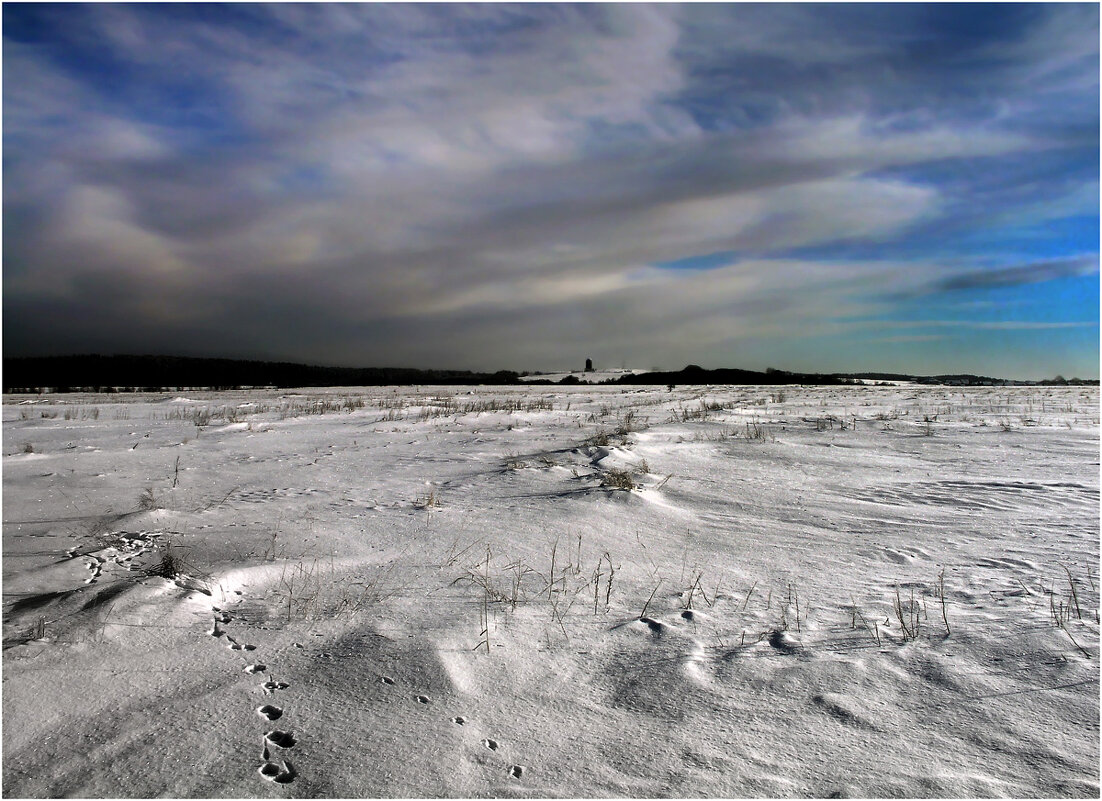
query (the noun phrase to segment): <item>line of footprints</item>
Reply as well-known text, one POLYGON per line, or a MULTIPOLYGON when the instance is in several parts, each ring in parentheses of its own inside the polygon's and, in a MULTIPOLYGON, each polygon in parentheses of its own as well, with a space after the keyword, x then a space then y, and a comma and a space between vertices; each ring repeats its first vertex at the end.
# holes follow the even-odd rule
MULTIPOLYGON (((291 761, 285 757, 277 758, 273 755, 293 747, 297 742, 293 732, 275 729, 264 732, 262 739, 261 764, 257 772, 265 779, 276 783, 287 784, 293 782, 297 774, 291 761)), ((211 607, 214 614, 210 635, 216 638, 224 639, 229 650, 247 652, 256 650, 254 645, 241 643, 220 627, 229 623, 233 619, 228 613, 219 607, 211 607)), ((268 722, 274 722, 283 716, 283 708, 269 703, 256 708, 256 714, 268 722)), ((289 687, 288 683, 268 677, 260 686, 265 695, 270 696, 289 687)), ((257 661, 244 666, 244 672, 254 675, 265 673, 268 667, 257 661)))
MULTIPOLYGON (((517 764, 510 764, 508 771, 510 776, 516 779, 521 779, 526 770, 525 766, 517 764)), ((484 747, 494 752, 498 751, 500 745, 496 740, 489 738, 484 738, 480 741, 484 747)), ((456 725, 463 726, 468 723, 468 719, 461 715, 453 717, 449 720, 456 725)), ((431 703, 431 699, 428 696, 419 694, 414 696, 414 700, 418 703, 427 705, 431 703)), ((396 685, 395 680, 388 676, 384 675, 380 677, 380 682, 391 687, 396 685)))
MULTIPOLYGON (((295 780, 297 773, 291 761, 284 756, 272 756, 294 747, 297 742, 293 732, 273 728, 262 735, 261 764, 257 771, 264 779, 281 784, 289 784, 295 780)), ((212 610, 214 615, 210 635, 225 641, 229 650, 247 652, 256 650, 256 646, 239 642, 220 627, 233 621, 231 615, 216 605, 212 610)), ((268 722, 273 722, 283 717, 284 709, 269 702, 256 708, 256 714, 268 722)), ((265 695, 270 696, 289 687, 289 683, 268 678, 260 686, 265 695)), ((252 662, 244 667, 245 672, 254 675, 267 673, 267 665, 257 662, 252 662)), ((508 769, 509 775, 516 779, 521 779, 527 769, 523 765, 511 764, 508 769)), ((496 752, 500 746, 495 739, 485 738, 480 743, 489 750, 496 752)), ((460 726, 466 725, 469 719, 460 715, 450 718, 451 722, 460 726)), ((413 697, 417 703, 428 705, 432 702, 428 696, 418 694, 413 697)), ((380 682, 391 687, 396 685, 394 678, 384 675, 380 677, 380 682)))

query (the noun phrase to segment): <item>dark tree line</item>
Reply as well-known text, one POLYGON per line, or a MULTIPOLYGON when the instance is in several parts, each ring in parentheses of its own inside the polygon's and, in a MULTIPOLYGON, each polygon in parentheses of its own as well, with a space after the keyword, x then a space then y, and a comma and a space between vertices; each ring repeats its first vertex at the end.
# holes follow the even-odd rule
POLYGON ((4 358, 3 392, 69 391, 160 390, 168 388, 206 388, 218 390, 261 386, 284 387, 361 386, 436 384, 486 384, 503 385, 517 383, 518 374, 507 371, 490 373, 450 370, 421 370, 410 368, 342 368, 289 363, 166 356, 80 355, 76 356, 4 358))
MULTIPOLYGON (((520 383, 518 373, 509 371, 481 372, 403 368, 343 368, 276 362, 166 356, 80 355, 72 356, 4 358, 3 392, 14 393, 85 391, 105 392, 204 388, 218 390, 253 387, 389 386, 393 385, 514 385, 520 383)), ((822 374, 792 372, 770 368, 763 372, 731 368, 707 369, 690 364, 681 370, 627 374, 602 382, 626 385, 840 385, 880 381, 903 380, 938 385, 993 386, 1023 383, 976 375, 946 375, 927 377, 888 373, 822 374)), ((1049 385, 1098 385, 1098 380, 1065 379, 1061 376, 1035 384, 1049 385)), ((556 383, 544 378, 527 382, 534 385, 591 383, 570 374, 556 383)))

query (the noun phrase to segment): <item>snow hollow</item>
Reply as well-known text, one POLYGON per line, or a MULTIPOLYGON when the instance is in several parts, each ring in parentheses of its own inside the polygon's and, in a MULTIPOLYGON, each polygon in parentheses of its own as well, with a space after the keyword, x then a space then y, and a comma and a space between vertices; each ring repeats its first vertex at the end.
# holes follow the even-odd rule
POLYGON ((1099 389, 901 387, 420 387, 136 395, 6 396, 3 408, 3 788, 8 797, 552 797, 1099 796, 1099 389))

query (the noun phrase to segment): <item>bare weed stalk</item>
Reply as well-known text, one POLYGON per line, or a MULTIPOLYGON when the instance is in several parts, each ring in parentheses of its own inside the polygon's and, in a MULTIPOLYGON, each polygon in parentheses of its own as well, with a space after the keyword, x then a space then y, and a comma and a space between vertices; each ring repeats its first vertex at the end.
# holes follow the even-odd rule
POLYGON ((484 590, 480 612, 480 641, 473 650, 477 650, 479 646, 484 646, 488 654, 490 650, 490 615, 489 611, 490 595, 489 589, 490 585, 489 569, 492 556, 490 548, 487 544, 486 557, 484 562, 483 585, 484 590))
POLYGON ((756 588, 756 581, 755 584, 750 587, 744 600, 741 609, 745 611, 751 596, 756 588))
POLYGON ((940 598, 942 615, 943 620, 946 630, 946 635, 951 636, 951 629, 948 621, 947 612, 947 604, 944 581, 944 567, 939 572, 938 581, 939 579, 938 594, 940 598))
POLYGON ((1082 618, 1081 610, 1079 605, 1078 594, 1075 582, 1070 571, 1066 566, 1062 566, 1066 573, 1071 591, 1070 597, 1074 604, 1077 618, 1081 620, 1082 618))
POLYGON ((555 567, 557 547, 557 539, 552 546, 551 553, 550 568, 548 584, 548 600, 552 600, 552 594, 554 586, 555 567))
POLYGON ((879 648, 882 644, 877 623, 874 621, 871 625, 859 608, 851 596, 852 610, 852 625, 855 630, 857 626, 857 619, 859 618, 863 626, 874 639, 879 648))
POLYGON ((655 587, 640 613, 639 617, 640 619, 646 617, 646 613, 649 606, 654 597, 662 583, 662 579, 659 579, 658 583, 655 587))
POLYGON ((689 610, 693 609, 693 604, 694 598, 698 593, 709 607, 713 606, 714 598, 710 602, 702 585, 703 571, 697 571, 691 580, 689 588, 684 594, 684 609, 689 610))
POLYGON ((919 636, 921 622, 919 612, 920 608, 915 600, 913 587, 909 603, 905 606, 901 598, 898 585, 895 597, 894 609, 901 628, 904 642, 916 640, 919 636))
POLYGON ((615 571, 609 554, 606 550, 604 557, 608 563, 609 571, 607 575, 607 579, 605 597, 605 604, 607 609, 610 605, 610 599, 615 571))

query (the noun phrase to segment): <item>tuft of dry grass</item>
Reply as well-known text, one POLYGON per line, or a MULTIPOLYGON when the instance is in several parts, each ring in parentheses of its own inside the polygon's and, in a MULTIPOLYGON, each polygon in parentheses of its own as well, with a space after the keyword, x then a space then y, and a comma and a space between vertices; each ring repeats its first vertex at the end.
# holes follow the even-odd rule
POLYGON ((184 573, 183 562, 183 558, 177 551, 175 546, 167 544, 162 552, 160 561, 148 569, 148 574, 171 580, 184 573))
POLYGON ((601 478, 601 487, 619 490, 630 491, 636 488, 634 477, 631 471, 614 468, 607 471, 601 478))
POLYGON ((591 446, 608 446, 610 443, 609 435, 604 430, 598 430, 597 432, 586 440, 584 444, 591 446))
POLYGON ((360 610, 383 601, 395 592, 391 582, 394 566, 383 567, 368 573, 354 573, 338 571, 332 564, 325 564, 314 558, 311 562, 303 561, 283 567, 277 587, 274 591, 288 622, 294 619, 327 619, 360 610))
POLYGON ((903 641, 907 642, 915 640, 920 636, 922 607, 916 600, 913 587, 911 590, 909 602, 903 601, 897 585, 893 609, 900 625, 903 641))
POLYGON ((146 487, 140 493, 137 500, 137 509, 140 511, 149 511, 159 508, 156 499, 153 488, 151 487, 146 487))

